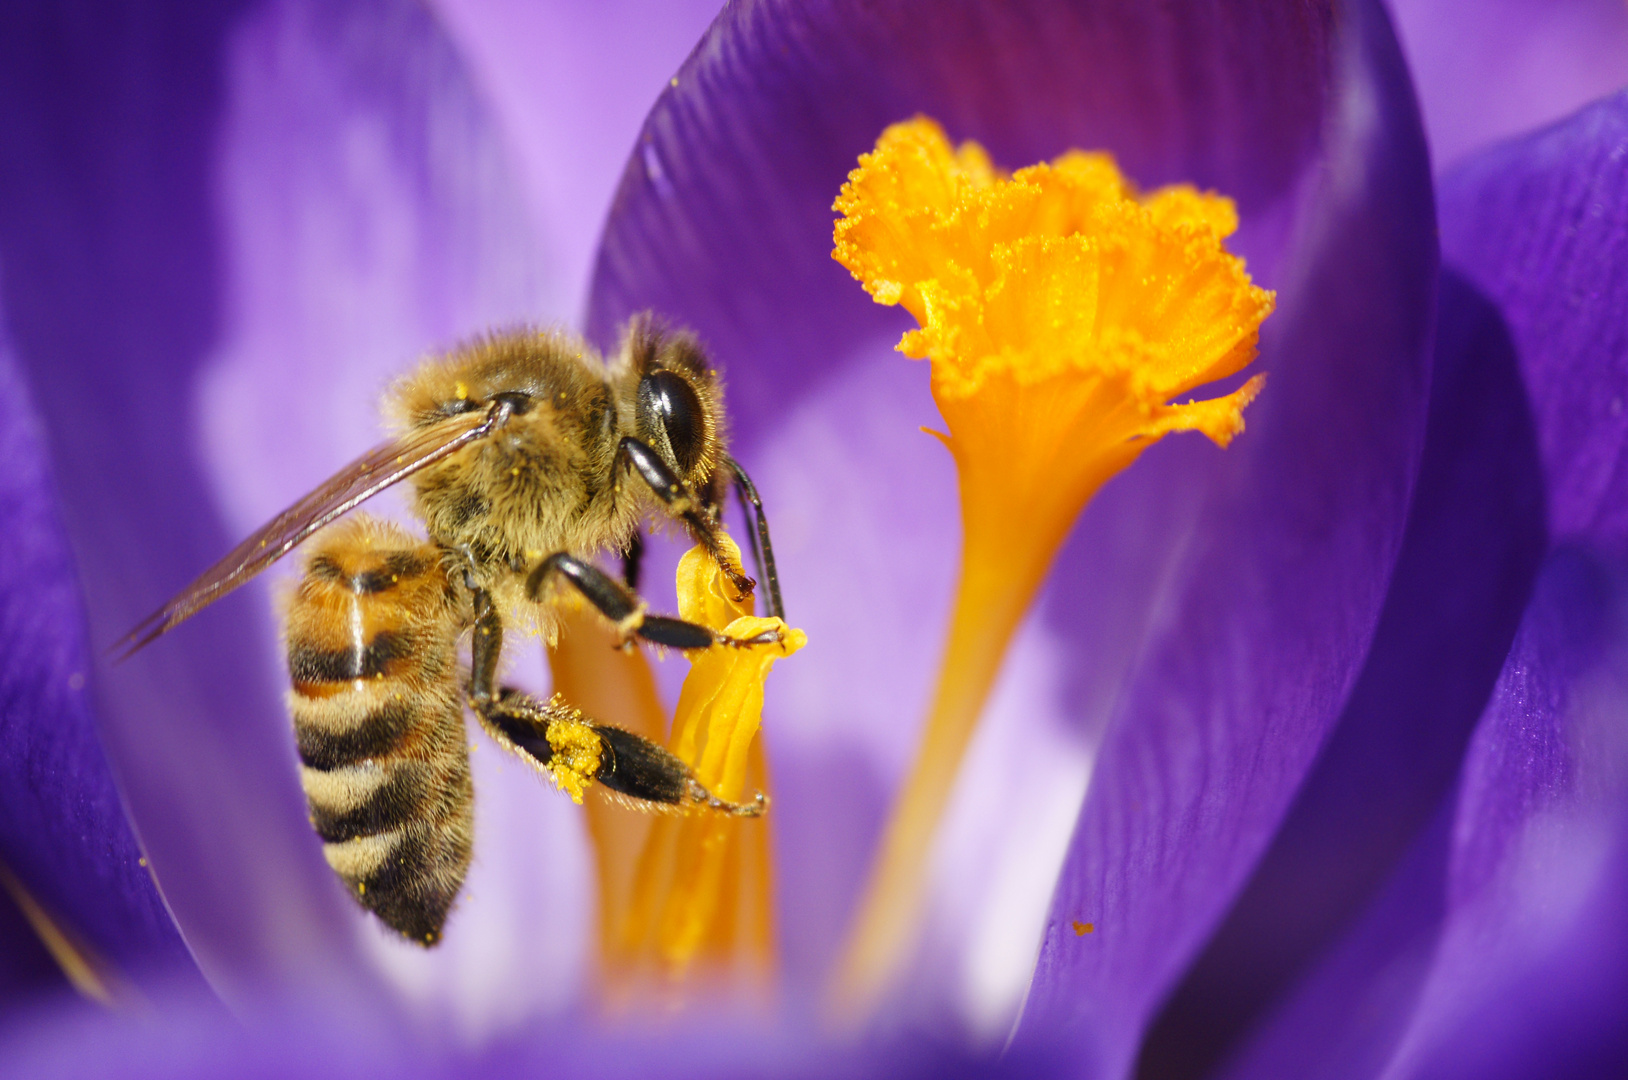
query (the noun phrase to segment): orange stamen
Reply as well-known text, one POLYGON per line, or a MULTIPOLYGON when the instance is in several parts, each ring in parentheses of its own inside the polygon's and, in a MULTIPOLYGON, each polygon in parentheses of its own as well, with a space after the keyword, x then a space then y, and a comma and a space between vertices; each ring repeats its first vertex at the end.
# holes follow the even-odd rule
POLYGON ((1230 394, 1204 401, 1172 403, 1173 398, 1238 371, 1254 359, 1259 323, 1272 311, 1274 295, 1256 287, 1222 242, 1238 225, 1231 200, 1182 185, 1140 195, 1107 154, 1078 152, 1006 176, 974 142, 954 149, 934 122, 921 118, 889 127, 841 190, 834 255, 880 303, 903 305, 921 326, 905 334, 899 351, 931 362, 931 388, 949 432, 940 436, 955 458, 961 494, 963 544, 957 592, 940 675, 917 760, 894 809, 836 981, 836 1008, 850 1018, 865 1014, 910 952, 929 846, 1010 639, 1030 606, 1072 524, 1100 486, 1171 430, 1200 430, 1222 447, 1243 428, 1242 410, 1262 387, 1258 375, 1230 394))

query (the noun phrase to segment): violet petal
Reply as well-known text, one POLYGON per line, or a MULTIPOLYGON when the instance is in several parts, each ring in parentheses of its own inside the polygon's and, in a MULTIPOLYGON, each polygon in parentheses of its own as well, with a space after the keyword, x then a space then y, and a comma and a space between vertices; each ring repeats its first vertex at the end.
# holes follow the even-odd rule
MULTIPOLYGON (((195 371, 207 356, 221 324, 221 267, 212 211, 212 159, 224 89, 224 58, 236 11, 139 4, 89 17, 59 6, 8 14, 4 66, 8 77, 5 189, 0 201, 0 256, 7 270, 7 310, 16 349, 39 395, 88 609, 91 646, 99 653, 228 546, 200 466, 189 412, 195 371)), ((101 661, 91 677, 100 729, 145 848, 183 932, 211 977, 232 969, 274 970, 300 952, 341 953, 339 904, 302 904, 291 897, 323 871, 318 853, 292 851, 292 836, 305 825, 293 772, 264 767, 287 756, 287 738, 260 655, 270 646, 268 628, 241 598, 204 623, 114 669, 101 661)))
MULTIPOLYGON (((537 280, 520 202, 507 188, 502 153, 457 57, 425 10, 404 0, 315 5, 284 1, 236 9, 141 5, 91 20, 52 6, 6 29, 7 102, 0 251, 8 276, 7 310, 19 354, 39 390, 88 603, 92 641, 104 648, 263 520, 379 437, 373 404, 385 381, 423 351, 528 313, 537 280)), ((232 994, 270 978, 370 984, 363 936, 373 929, 335 881, 307 821, 282 694, 286 684, 265 584, 257 582, 117 667, 97 670, 102 735, 175 918, 211 981, 232 994)), ((527 980, 542 993, 569 992, 569 980, 527 980)), ((545 859, 550 835, 525 839, 545 859)))
POLYGON ((1447 915, 1423 993, 1388 1075, 1481 1078, 1590 1077, 1619 1074, 1628 1061, 1628 933, 1620 916, 1628 899, 1628 732, 1621 721, 1628 696, 1628 564, 1618 543, 1605 550, 1570 541, 1550 558, 1497 690, 1468 754, 1456 808, 1452 855, 1446 885, 1447 915))
POLYGON ((601 0, 588 6, 576 0, 433 0, 432 6, 470 68, 470 74, 515 160, 546 276, 531 320, 576 325, 581 317, 596 246, 616 182, 642 119, 722 5, 721 0, 601 0))
POLYGON ((897 333, 907 317, 875 306, 830 257, 833 201, 847 173, 886 125, 921 111, 932 115, 956 138, 981 140, 1000 163, 1029 164, 1076 146, 1111 148, 1131 177, 1148 186, 1182 179, 1226 191, 1251 215, 1285 196, 1314 145, 1319 117, 1325 18, 1297 4, 1254 4, 1247 18, 1195 10, 1181 16, 1133 2, 985 4, 952 0, 924 9, 906 2, 756 0, 726 8, 652 111, 621 181, 600 251, 588 310, 588 336, 609 343, 630 313, 649 308, 692 327, 708 342, 727 373, 737 435, 751 443, 803 390, 840 365, 854 348, 897 333))
MULTIPOLYGON (((1407 533, 1369 658, 1342 716, 1259 868, 1150 1034, 1141 1067, 1155 1076, 1199 1075, 1212 1065, 1339 941, 1418 846, 1456 783, 1463 754, 1504 662, 1546 546, 1542 484, 1530 412, 1509 337, 1495 309, 1455 273, 1442 273, 1429 427, 1407 533)), ((1347 981, 1321 1012, 1308 1004, 1276 1020, 1284 1047, 1257 1046, 1231 1076, 1272 1076, 1291 1055, 1301 1075, 1355 1075, 1383 1060, 1425 966, 1394 963, 1393 951, 1370 941, 1361 956, 1373 966, 1344 976, 1347 981), (1364 980, 1387 991, 1362 1010, 1348 1007, 1364 980), (1409 988, 1400 971, 1415 975, 1409 988)), ((1397 948, 1411 950, 1420 933, 1414 922, 1436 910, 1427 884, 1409 890, 1383 931, 1397 948)))
POLYGON ((1443 251, 1496 302, 1508 323, 1532 403, 1548 489, 1549 523, 1559 542, 1465 765, 1456 817, 1446 922, 1418 1016, 1399 1056, 1398 1075, 1598 1075, 1626 1058, 1623 972, 1628 970, 1628 946, 1617 914, 1628 901, 1628 755, 1619 723, 1628 693, 1628 629, 1622 544, 1628 537, 1628 491, 1621 465, 1628 442, 1628 334, 1619 315, 1628 305, 1628 93, 1619 93, 1542 132, 1483 153, 1443 180, 1443 251))
POLYGON ((907 317, 874 305, 830 256, 833 199, 847 173, 885 125, 920 111, 935 115, 956 138, 979 138, 1008 166, 1051 157, 1073 146, 1108 146, 1141 183, 1194 179, 1239 196, 1264 249, 1273 248, 1275 211, 1293 200, 1295 180, 1316 142, 1326 26, 1299 5, 1258 5, 1247 22, 1196 12, 1180 17, 1141 4, 935 3, 929 19, 912 3, 785 3, 772 0, 728 7, 653 110, 622 181, 605 234, 589 307, 589 335, 609 342, 626 316, 645 307, 699 331, 725 371, 738 457, 752 470, 771 512, 790 619, 810 632, 810 650, 775 674, 768 720, 780 849, 780 919, 787 927, 787 980, 808 990, 833 956, 891 789, 906 766, 931 679, 954 571, 957 512, 949 457, 914 429, 937 422, 923 371, 889 352, 907 317))
POLYGON ((1550 532, 1558 538, 1582 532, 1597 538, 1628 536, 1628 499, 1621 493, 1622 456, 1628 437, 1628 328, 1620 314, 1628 308, 1628 113, 1627 90, 1587 108, 1551 129, 1481 154, 1442 180, 1442 236, 1445 255, 1498 306, 1509 327, 1532 400, 1548 491, 1550 532))
POLYGON ((1611 568, 1628 519, 1628 493, 1618 468, 1627 431, 1619 415, 1628 380, 1628 342, 1619 320, 1628 292, 1624 149, 1628 144, 1628 95, 1619 94, 1548 130, 1485 152, 1446 177, 1441 186, 1444 251, 1458 268, 1446 280, 1473 279, 1492 302, 1500 332, 1508 337, 1536 422, 1551 526, 1563 539, 1585 535, 1606 554, 1574 549, 1552 559, 1463 766, 1460 795, 1441 808, 1451 829, 1429 855, 1417 850, 1387 890, 1411 903, 1379 903, 1260 1035, 1238 1075, 1272 1076, 1289 1059, 1306 1075, 1365 1075, 1391 1059, 1407 1034, 1396 1074, 1562 1075, 1572 1053, 1606 1049, 1624 1019, 1612 1009, 1625 998, 1611 973, 1628 970, 1628 951, 1610 929, 1627 896, 1622 857, 1628 825, 1589 801, 1589 786, 1624 762, 1609 740, 1575 751, 1598 735, 1589 697, 1621 713, 1624 686, 1604 694, 1623 643, 1612 619, 1620 618, 1620 574, 1611 568), (1546 887, 1571 892, 1569 904, 1543 916, 1531 903, 1546 887), (1533 949, 1532 928, 1546 925, 1547 946, 1533 949))
MULTIPOLYGON (((827 258, 833 192, 884 124, 920 110, 936 116, 956 138, 979 137, 1005 165, 1033 161, 1074 145, 1110 147, 1141 182, 1194 178, 1239 196, 1253 237, 1271 236, 1272 209, 1295 205, 1294 178, 1315 147, 1321 99, 1313 85, 1324 63, 1322 27, 1264 7, 1247 34, 1139 6, 937 7, 931 20, 912 20, 901 7, 744 5, 728 10, 652 115, 612 211, 590 308, 590 330, 605 339, 624 315, 646 306, 699 329, 724 364, 746 464, 768 461, 765 498, 792 519, 783 563, 791 618, 812 632, 804 674, 829 688, 775 699, 773 722, 808 731, 858 715, 889 729, 903 758, 932 666, 932 641, 911 628, 936 625, 953 567, 953 477, 944 461, 897 468, 912 416, 932 420, 919 373, 897 376, 874 371, 905 318, 876 308, 827 258), (821 513, 846 499, 866 512, 821 513)), ((1328 527, 1350 548, 1306 561, 1306 579, 1338 579, 1321 604, 1348 619, 1282 689, 1319 706, 1238 829, 1258 830, 1280 812, 1356 670, 1394 556, 1422 422, 1422 343, 1434 258, 1426 165, 1399 63, 1378 32, 1381 75, 1353 80, 1347 104, 1356 113, 1377 93, 1374 146, 1347 147, 1336 168, 1355 168, 1344 211, 1372 216, 1316 249, 1319 258, 1357 266, 1319 286, 1316 270, 1299 267, 1262 358, 1275 379, 1246 440, 1219 466, 1196 449, 1162 446, 1102 496, 1122 503, 1135 556, 1155 566, 1128 589, 1144 600, 1183 549, 1179 538, 1153 532, 1169 504, 1200 505, 1199 488, 1171 478, 1171 462, 1191 462, 1230 492, 1212 518, 1256 516, 1263 564, 1328 527), (1326 329, 1306 330, 1301 285, 1335 294, 1326 329), (1355 345, 1330 362, 1338 378, 1315 370, 1342 334, 1355 345), (1366 463, 1347 451, 1354 443, 1374 448, 1366 463)), ((1065 550, 1045 620, 1076 643, 1149 618, 1106 603, 1099 623, 1054 601, 1080 573, 1102 574, 1116 600, 1125 558, 1094 560, 1104 518, 1094 507, 1081 528, 1094 539, 1065 550)), ((801 895, 852 896, 826 874, 854 858, 807 857, 820 880, 801 881, 795 859, 784 865, 783 918, 803 930, 801 895)), ((838 791, 878 768, 837 752, 823 782, 797 785, 804 792, 838 791)), ((1146 992, 1168 978, 1192 939, 1169 943, 1146 992)), ((1225 903, 1226 888, 1197 898, 1190 934, 1225 903)), ((779 798, 780 818, 827 818, 817 799, 796 806, 779 798)), ((1259 848, 1244 844, 1218 873, 1234 883, 1259 848)), ((1264 239, 1255 267, 1273 285, 1274 244, 1264 239)), ((1234 573, 1231 556, 1210 551, 1217 579, 1234 573)), ((1080 724, 1087 708, 1077 696, 1068 709, 1080 724)), ((889 786, 886 763, 873 786, 889 786)), ((781 685, 801 678, 789 664, 781 685)))
POLYGON ((26 1006, 42 1001, 59 1001, 71 997, 75 992, 62 969, 46 948, 34 928, 9 895, 0 892, 0 1015, 9 1021, 15 1017, 16 1006, 26 1006))
POLYGON ((952 1039, 917 1036, 857 1044, 821 1039, 811 1026, 793 1029, 763 1018, 702 1009, 687 1012, 681 1024, 646 1024, 633 1017, 611 1029, 578 1016, 546 1019, 478 1048, 430 1039, 412 1022, 327 993, 309 992, 294 998, 255 1001, 242 1017, 224 1016, 219 1008, 195 1001, 166 1001, 155 1017, 110 1016, 86 1007, 37 1010, 27 1026, 0 1031, 0 1047, 10 1080, 61 1080, 117 1076, 131 1080, 278 1080, 285 1077, 344 1080, 358 1076, 389 1076, 398 1080, 446 1080, 474 1076, 499 1080, 578 1075, 603 1080, 746 1080, 763 1076, 792 1080, 1033 1080, 1071 1075, 1070 1062, 1029 1053, 971 1053, 952 1039))
POLYGON ((1628 8, 1616 0, 1389 0, 1399 37, 1414 76, 1427 136, 1437 168, 1454 165, 1465 153, 1557 120, 1589 101, 1628 85, 1628 8))
POLYGON ((1095 1056, 1105 1076, 1126 1070, 1150 1013, 1198 950, 1267 844, 1353 687, 1378 617, 1402 534, 1424 421, 1425 358, 1435 255, 1427 161, 1405 70, 1383 15, 1371 7, 1350 6, 1336 75, 1337 111, 1330 137, 1328 184, 1283 295, 1275 335, 1264 345, 1262 361, 1273 380, 1225 462, 1228 470, 1195 527, 1191 548, 1113 715, 1058 888, 1019 1039, 1064 1040, 1095 1056), (1094 923, 1093 934, 1076 934, 1074 921, 1094 923))
MULTIPOLYGON (((117 980, 172 977, 193 967, 140 855, 94 727, 89 679, 92 670, 74 561, 56 508, 56 491, 32 394, 5 341, 0 339, 0 530, 7 538, 0 567, 0 815, 0 902, 7 910, 6 941, 0 944, 9 968, 31 958, 29 982, 38 982, 40 943, 6 892, 17 887, 117 980)), ((18 966, 4 981, 23 978, 24 969, 18 966)))

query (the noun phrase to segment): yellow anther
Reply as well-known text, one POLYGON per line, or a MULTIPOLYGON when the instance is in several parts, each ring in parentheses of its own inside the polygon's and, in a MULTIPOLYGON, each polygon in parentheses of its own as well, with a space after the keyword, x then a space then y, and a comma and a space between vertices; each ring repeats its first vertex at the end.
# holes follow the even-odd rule
POLYGON ((1171 430, 1199 430, 1223 446, 1243 428, 1242 409, 1262 388, 1260 375, 1218 399, 1172 403, 1176 397, 1239 371, 1255 357, 1259 324, 1273 309, 1274 295, 1251 284, 1243 263, 1221 243, 1238 225, 1231 200, 1183 185, 1140 194, 1108 154, 1077 152, 1006 175, 972 142, 953 148, 935 122, 920 117, 888 128, 851 174, 836 202, 835 256, 879 303, 903 305, 920 323, 899 344, 900 352, 931 361, 931 390, 949 431, 941 436, 957 466, 963 525, 962 562, 947 644, 921 750, 894 810, 840 972, 835 997, 851 1015, 867 1010, 913 942, 927 850, 1002 657, 1073 522, 1101 485, 1171 430))
MULTIPOLYGON (((739 969, 737 975, 764 976, 773 959, 772 899, 767 819, 739 819, 699 808, 684 816, 656 820, 634 875, 632 896, 619 949, 624 958, 666 980, 679 980, 698 966, 739 969)), ((761 744, 757 737, 762 718, 764 680, 776 661, 804 647, 806 634, 750 612, 750 600, 738 600, 714 559, 699 545, 682 557, 676 579, 680 616, 733 638, 746 638, 779 628, 782 640, 744 647, 718 645, 690 656, 691 670, 682 689, 668 745, 713 795, 730 802, 743 802, 764 785, 761 744)), ((739 550, 724 536, 725 557, 738 568, 739 550)))

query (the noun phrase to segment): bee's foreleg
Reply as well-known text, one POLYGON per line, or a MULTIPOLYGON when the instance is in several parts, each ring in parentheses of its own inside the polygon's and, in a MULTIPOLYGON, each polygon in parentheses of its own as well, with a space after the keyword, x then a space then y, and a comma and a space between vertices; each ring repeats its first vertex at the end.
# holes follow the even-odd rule
POLYGON ((767 586, 769 615, 784 620, 785 614, 767 519, 759 494, 743 467, 731 457, 725 457, 725 465, 734 475, 735 490, 744 510, 753 517, 753 527, 747 534, 757 571, 767 586))
POLYGON ((736 816, 759 816, 768 804, 760 792, 751 803, 730 803, 711 794, 682 760, 658 744, 625 730, 594 722, 557 696, 546 704, 507 687, 475 709, 485 728, 500 745, 532 762, 579 802, 587 785, 595 781, 625 797, 659 808, 703 808, 736 816))
POLYGON ((635 473, 665 505, 669 513, 683 520, 696 541, 704 547, 740 594, 742 600, 753 592, 755 584, 723 550, 720 544, 718 526, 706 505, 652 448, 632 436, 624 436, 618 445, 617 460, 618 473, 623 459, 631 465, 635 473))
POLYGON ((527 582, 527 595, 534 600, 539 597, 549 576, 557 573, 618 628, 625 638, 635 636, 657 645, 686 650, 704 649, 716 644, 742 646, 771 643, 780 640, 779 629, 748 638, 733 638, 698 624, 672 617, 646 614, 644 604, 634 593, 592 564, 566 553, 557 553, 547 557, 530 575, 527 582))

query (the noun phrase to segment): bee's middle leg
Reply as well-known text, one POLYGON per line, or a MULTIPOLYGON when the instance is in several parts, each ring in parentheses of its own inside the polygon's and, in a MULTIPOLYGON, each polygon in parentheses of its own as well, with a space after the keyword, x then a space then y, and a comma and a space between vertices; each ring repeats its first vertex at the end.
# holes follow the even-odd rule
POLYGON ((534 600, 538 598, 548 577, 556 573, 573 587, 609 620, 616 624, 625 637, 636 636, 657 645, 686 650, 704 649, 716 644, 742 646, 774 643, 782 638, 778 629, 747 638, 732 638, 699 624, 672 617, 646 614, 643 602, 628 588, 590 563, 566 553, 557 553, 547 557, 527 578, 527 595, 534 600))

